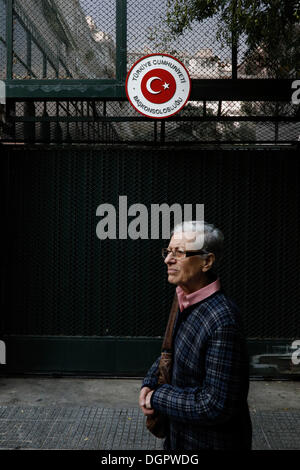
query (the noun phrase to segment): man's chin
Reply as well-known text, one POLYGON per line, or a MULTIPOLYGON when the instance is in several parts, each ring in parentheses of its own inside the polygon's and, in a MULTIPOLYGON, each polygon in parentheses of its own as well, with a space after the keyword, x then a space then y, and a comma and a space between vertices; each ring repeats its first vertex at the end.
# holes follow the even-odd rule
POLYGON ((177 276, 171 273, 168 273, 168 282, 173 284, 177 284, 178 283, 177 276))

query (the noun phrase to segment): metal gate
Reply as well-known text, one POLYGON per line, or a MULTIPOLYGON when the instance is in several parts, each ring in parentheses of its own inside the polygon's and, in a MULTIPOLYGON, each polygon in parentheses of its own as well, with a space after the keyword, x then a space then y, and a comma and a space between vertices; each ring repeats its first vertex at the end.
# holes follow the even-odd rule
POLYGON ((119 196, 126 196, 128 205, 143 203, 151 214, 151 204, 205 204, 205 219, 219 226, 225 233, 225 254, 221 274, 222 286, 241 308, 251 356, 251 374, 258 376, 291 376, 299 374, 299 365, 291 361, 294 341, 300 338, 298 275, 299 257, 299 107, 291 102, 292 86, 298 70, 274 71, 269 63, 259 67, 254 55, 247 55, 245 38, 232 37, 232 42, 223 49, 215 48, 211 33, 216 26, 216 17, 171 43, 161 42, 159 23, 166 12, 167 2, 149 2, 147 8, 140 0, 86 1, 49 0, 35 3, 35 16, 28 1, 0 0, 0 77, 6 85, 6 106, 1 108, 1 165, 5 242, 3 246, 1 338, 6 344, 6 365, 0 364, 0 373, 48 373, 115 376, 141 376, 159 352, 174 289, 168 282, 160 253, 166 239, 100 240, 97 236, 97 207, 104 202, 118 208, 119 196), (140 116, 127 102, 124 86, 127 71, 136 60, 147 53, 167 51, 178 56, 189 68, 192 79, 192 92, 188 105, 174 117, 159 121, 140 116))
MULTIPOLYGON (((205 218, 223 229, 226 238, 224 262, 221 272, 222 286, 241 308, 252 354, 268 353, 287 353, 293 339, 299 338, 299 234, 299 158, 295 151, 210 151, 185 149, 113 148, 12 148, 1 154, 6 186, 6 204, 4 211, 8 238, 3 246, 5 261, 1 329, 8 348, 7 366, 11 371, 98 373, 110 375, 140 375, 159 350, 166 323, 174 288, 168 284, 164 265, 160 252, 165 240, 137 239, 100 240, 96 234, 97 218, 96 211, 99 204, 109 203, 118 208, 120 195, 126 195, 128 204, 142 203, 149 209, 149 229, 151 204, 156 203, 205 203, 205 218)), ((252 372, 261 374, 262 365, 252 372)))

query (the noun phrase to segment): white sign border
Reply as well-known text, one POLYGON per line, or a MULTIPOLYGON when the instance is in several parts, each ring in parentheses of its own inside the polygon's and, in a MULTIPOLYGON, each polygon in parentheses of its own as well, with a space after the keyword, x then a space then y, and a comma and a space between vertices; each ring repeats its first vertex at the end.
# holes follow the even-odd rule
MULTIPOLYGON (((188 71, 184 64, 180 60, 173 56, 169 54, 162 53, 158 54, 157 53, 153 53, 144 56, 139 59, 133 64, 128 73, 126 78, 125 89, 127 97, 132 107, 140 114, 151 119, 157 119, 159 120, 168 118, 178 113, 186 104, 190 97, 191 91, 191 79, 188 71), (157 116, 147 114, 136 107, 132 99, 129 95, 128 90, 128 82, 131 74, 135 67, 143 60, 150 57, 156 57, 161 58, 165 57, 173 59, 176 62, 183 68, 186 74, 187 79, 189 87, 186 99, 180 106, 177 110, 169 114, 161 115, 157 116)), ((148 101, 142 94, 145 105, 149 107, 154 107, 159 105, 148 101)), ((139 79, 140 83, 145 74, 150 70, 146 68, 141 72, 139 79)), ((162 64, 158 64, 157 67, 169 71, 166 65, 162 64)), ((176 76, 172 74, 176 82, 176 86, 178 87, 178 81, 176 80, 176 76)), ((168 106, 168 102, 160 104, 164 107, 168 106)), ((177 99, 173 97, 176 96, 176 91, 175 94, 171 99, 177 99)))

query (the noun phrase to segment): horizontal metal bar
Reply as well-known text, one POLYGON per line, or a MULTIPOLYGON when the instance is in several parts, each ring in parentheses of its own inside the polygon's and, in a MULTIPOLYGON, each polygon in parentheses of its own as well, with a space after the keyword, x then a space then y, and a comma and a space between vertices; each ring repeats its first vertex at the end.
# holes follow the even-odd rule
MULTIPOLYGON (((114 80, 103 79, 79 80, 68 79, 62 80, 57 79, 53 80, 39 80, 29 79, 27 80, 5 80, 6 86, 6 97, 11 98, 38 99, 102 99, 126 101, 125 83, 114 80)), ((192 82, 192 88, 190 97, 190 101, 220 101, 284 101, 291 102, 293 79, 287 79, 194 79, 192 82)))
POLYGON ((291 102, 293 80, 289 79, 218 79, 214 80, 207 79, 203 80, 192 80, 192 90, 190 100, 208 100, 257 101, 287 101, 291 102))
MULTIPOLYGON (((113 376, 144 376, 149 367, 149 356, 153 362, 161 350, 162 337, 130 336, 104 336, 30 335, 3 335, 9 359, 7 364, 1 366, 1 375, 40 373, 58 373, 64 375, 86 373, 94 373, 98 375, 113 376), (69 354, 64 353, 67 349, 69 354)), ((290 358, 286 360, 287 370, 278 371, 266 368, 262 371, 261 367, 256 368, 252 358, 258 355, 269 355, 271 350, 280 347, 288 347, 293 338, 263 338, 259 339, 246 337, 251 376, 264 376, 268 377, 294 379, 299 378, 299 369, 290 370, 289 363, 290 358)), ((279 354, 276 360, 281 360, 279 354)))
MULTIPOLYGON (((12 145, 15 143, 27 145, 44 144, 58 145, 65 144, 73 144, 88 145, 92 143, 94 144, 113 145, 139 146, 143 145, 148 146, 154 146, 158 145, 161 146, 161 142, 155 142, 151 140, 146 141, 142 140, 138 141, 120 140, 113 138, 109 140, 102 139, 87 139, 86 141, 78 139, 63 139, 58 143, 53 140, 48 140, 36 139, 32 141, 21 139, 10 139, 12 140, 5 139, 1 140, 0 144, 8 144, 12 145)), ((253 145, 257 147, 261 145, 280 146, 288 147, 293 146, 295 149, 299 147, 299 142, 294 140, 277 140, 273 139, 273 140, 211 140, 208 141, 204 140, 191 141, 187 140, 182 141, 164 140, 163 146, 183 146, 219 145, 253 145)))
POLYGON ((259 148, 264 149, 285 149, 292 152, 300 150, 300 142, 290 141, 281 141, 277 142, 273 141, 221 141, 203 141, 191 142, 187 141, 169 142, 161 146, 160 142, 150 141, 123 141, 119 140, 111 141, 88 140, 84 141, 80 140, 72 140, 60 142, 59 143, 39 140, 38 142, 24 142, 19 139, 11 140, 6 139, 0 142, 0 148, 8 147, 18 149, 25 147, 29 149, 36 149, 38 146, 43 145, 43 149, 59 149, 63 146, 75 145, 81 149, 90 147, 91 142, 95 148, 107 148, 111 147, 115 148, 142 147, 160 147, 161 149, 168 148, 190 148, 190 146, 202 148, 206 146, 212 150, 218 151, 221 148, 229 150, 233 149, 253 149, 255 150, 259 148))
POLYGON ((96 80, 77 80, 69 79, 62 80, 56 79, 46 80, 37 80, 29 79, 27 80, 5 80, 6 88, 6 94, 7 98, 30 99, 64 100, 71 99, 98 99, 110 97, 113 100, 117 99, 119 100, 126 96, 124 85, 119 83, 115 80, 110 79, 96 80))
MULTIPOLYGON (((145 117, 121 116, 73 116, 69 115, 67 116, 20 116, 14 117, 8 116, 6 119, 7 122, 154 122, 154 119, 145 117)), ((240 122, 277 122, 281 123, 286 122, 300 122, 300 116, 239 116, 195 116, 180 116, 176 117, 171 117, 166 120, 168 122, 240 122)))

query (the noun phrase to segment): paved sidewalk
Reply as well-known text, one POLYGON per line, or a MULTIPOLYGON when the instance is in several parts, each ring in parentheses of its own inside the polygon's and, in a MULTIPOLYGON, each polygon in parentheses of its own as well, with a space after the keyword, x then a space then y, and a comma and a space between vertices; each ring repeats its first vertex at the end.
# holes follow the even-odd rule
MULTIPOLYGON (((129 379, 23 378, 8 378, 0 377, 0 449, 51 449, 146 450, 162 450, 163 440, 157 439, 148 432, 145 426, 145 418, 137 405, 137 401, 141 380, 129 379)), ((300 382, 274 381, 251 381, 248 400, 253 424, 253 450, 268 449, 300 449, 299 431, 300 427, 300 382)))
MULTIPOLYGON (((162 449, 163 440, 157 439, 148 432, 145 427, 145 418, 138 408, 131 408, 116 409, 108 408, 84 407, 34 407, 0 406, 0 449, 75 449, 112 450, 157 450, 162 449)), ((299 431, 300 427, 300 411, 279 412, 271 411, 260 411, 252 413, 253 433, 253 450, 265 450, 300 449, 299 431)))

